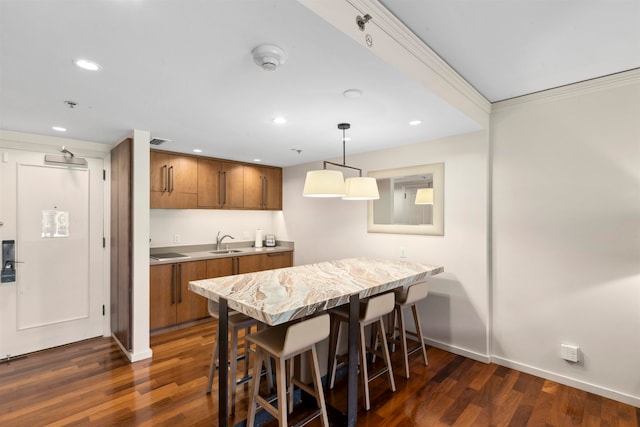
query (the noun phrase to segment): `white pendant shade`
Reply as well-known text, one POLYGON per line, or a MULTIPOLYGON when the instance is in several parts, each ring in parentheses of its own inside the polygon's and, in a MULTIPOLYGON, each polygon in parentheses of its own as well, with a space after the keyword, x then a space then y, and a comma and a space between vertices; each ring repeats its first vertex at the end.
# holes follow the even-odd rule
POLYGON ((416 195, 415 204, 419 205, 422 204, 433 204, 433 188, 420 188, 422 189, 418 189, 416 195))
POLYGON ((345 184, 346 195, 343 198, 343 200, 375 200, 379 199, 379 194, 376 179, 372 177, 354 177, 346 179, 345 184))
POLYGON ((333 170, 325 170, 316 170, 307 172, 303 191, 303 196, 310 197, 322 197, 326 198, 331 197, 341 197, 345 196, 345 184, 342 172, 333 170))

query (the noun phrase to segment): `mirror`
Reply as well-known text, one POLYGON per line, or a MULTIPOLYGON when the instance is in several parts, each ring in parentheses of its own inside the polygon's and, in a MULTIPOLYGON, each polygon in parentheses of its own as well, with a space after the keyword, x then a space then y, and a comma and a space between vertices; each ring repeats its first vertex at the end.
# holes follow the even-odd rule
POLYGON ((439 235, 444 235, 444 163, 368 172, 368 176, 376 178, 380 195, 380 199, 368 201, 368 232, 380 233, 439 235))

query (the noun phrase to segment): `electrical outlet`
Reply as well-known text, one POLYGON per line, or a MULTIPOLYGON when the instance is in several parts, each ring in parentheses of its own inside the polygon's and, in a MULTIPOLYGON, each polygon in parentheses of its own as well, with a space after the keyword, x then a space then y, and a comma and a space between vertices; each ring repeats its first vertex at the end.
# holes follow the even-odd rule
POLYGON ((174 234, 174 243, 179 243, 181 242, 181 238, 180 234, 174 234))
POLYGON ((402 258, 406 258, 406 247, 400 247, 400 257, 402 258))
POLYGON ((568 361, 573 362, 578 362, 579 360, 579 346, 572 345, 566 344, 561 344, 561 358, 568 361))

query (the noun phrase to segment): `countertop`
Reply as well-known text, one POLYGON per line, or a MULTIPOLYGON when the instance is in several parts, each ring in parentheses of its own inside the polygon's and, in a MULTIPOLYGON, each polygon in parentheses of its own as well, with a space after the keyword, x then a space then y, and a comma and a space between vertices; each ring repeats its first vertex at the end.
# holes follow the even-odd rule
POLYGON ((279 324, 348 303, 350 295, 358 294, 362 298, 425 280, 429 277, 444 271, 443 266, 432 266, 410 262, 376 258, 353 258, 284 268, 189 282, 189 290, 215 301, 222 297, 227 299, 229 308, 242 312, 269 325, 279 324))
POLYGON ((218 254, 210 253, 215 250, 215 244, 205 245, 179 246, 157 248, 151 248, 150 255, 160 253, 175 252, 189 256, 185 258, 176 258, 164 260, 157 260, 150 257, 150 266, 156 265, 169 264, 177 262, 185 262, 221 258, 284 252, 289 252, 294 251, 293 242, 284 242, 278 241, 276 247, 267 247, 257 248, 249 246, 250 242, 232 242, 234 243, 225 242, 221 245, 222 249, 227 249, 239 251, 239 252, 224 254, 218 254))

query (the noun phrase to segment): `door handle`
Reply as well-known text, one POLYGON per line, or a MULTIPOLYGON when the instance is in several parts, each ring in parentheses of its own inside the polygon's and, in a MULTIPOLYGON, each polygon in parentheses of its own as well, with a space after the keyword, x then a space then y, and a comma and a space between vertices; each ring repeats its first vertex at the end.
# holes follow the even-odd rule
POLYGON ((174 167, 172 166, 169 167, 170 177, 170 190, 168 191, 173 192, 174 190, 174 167))

